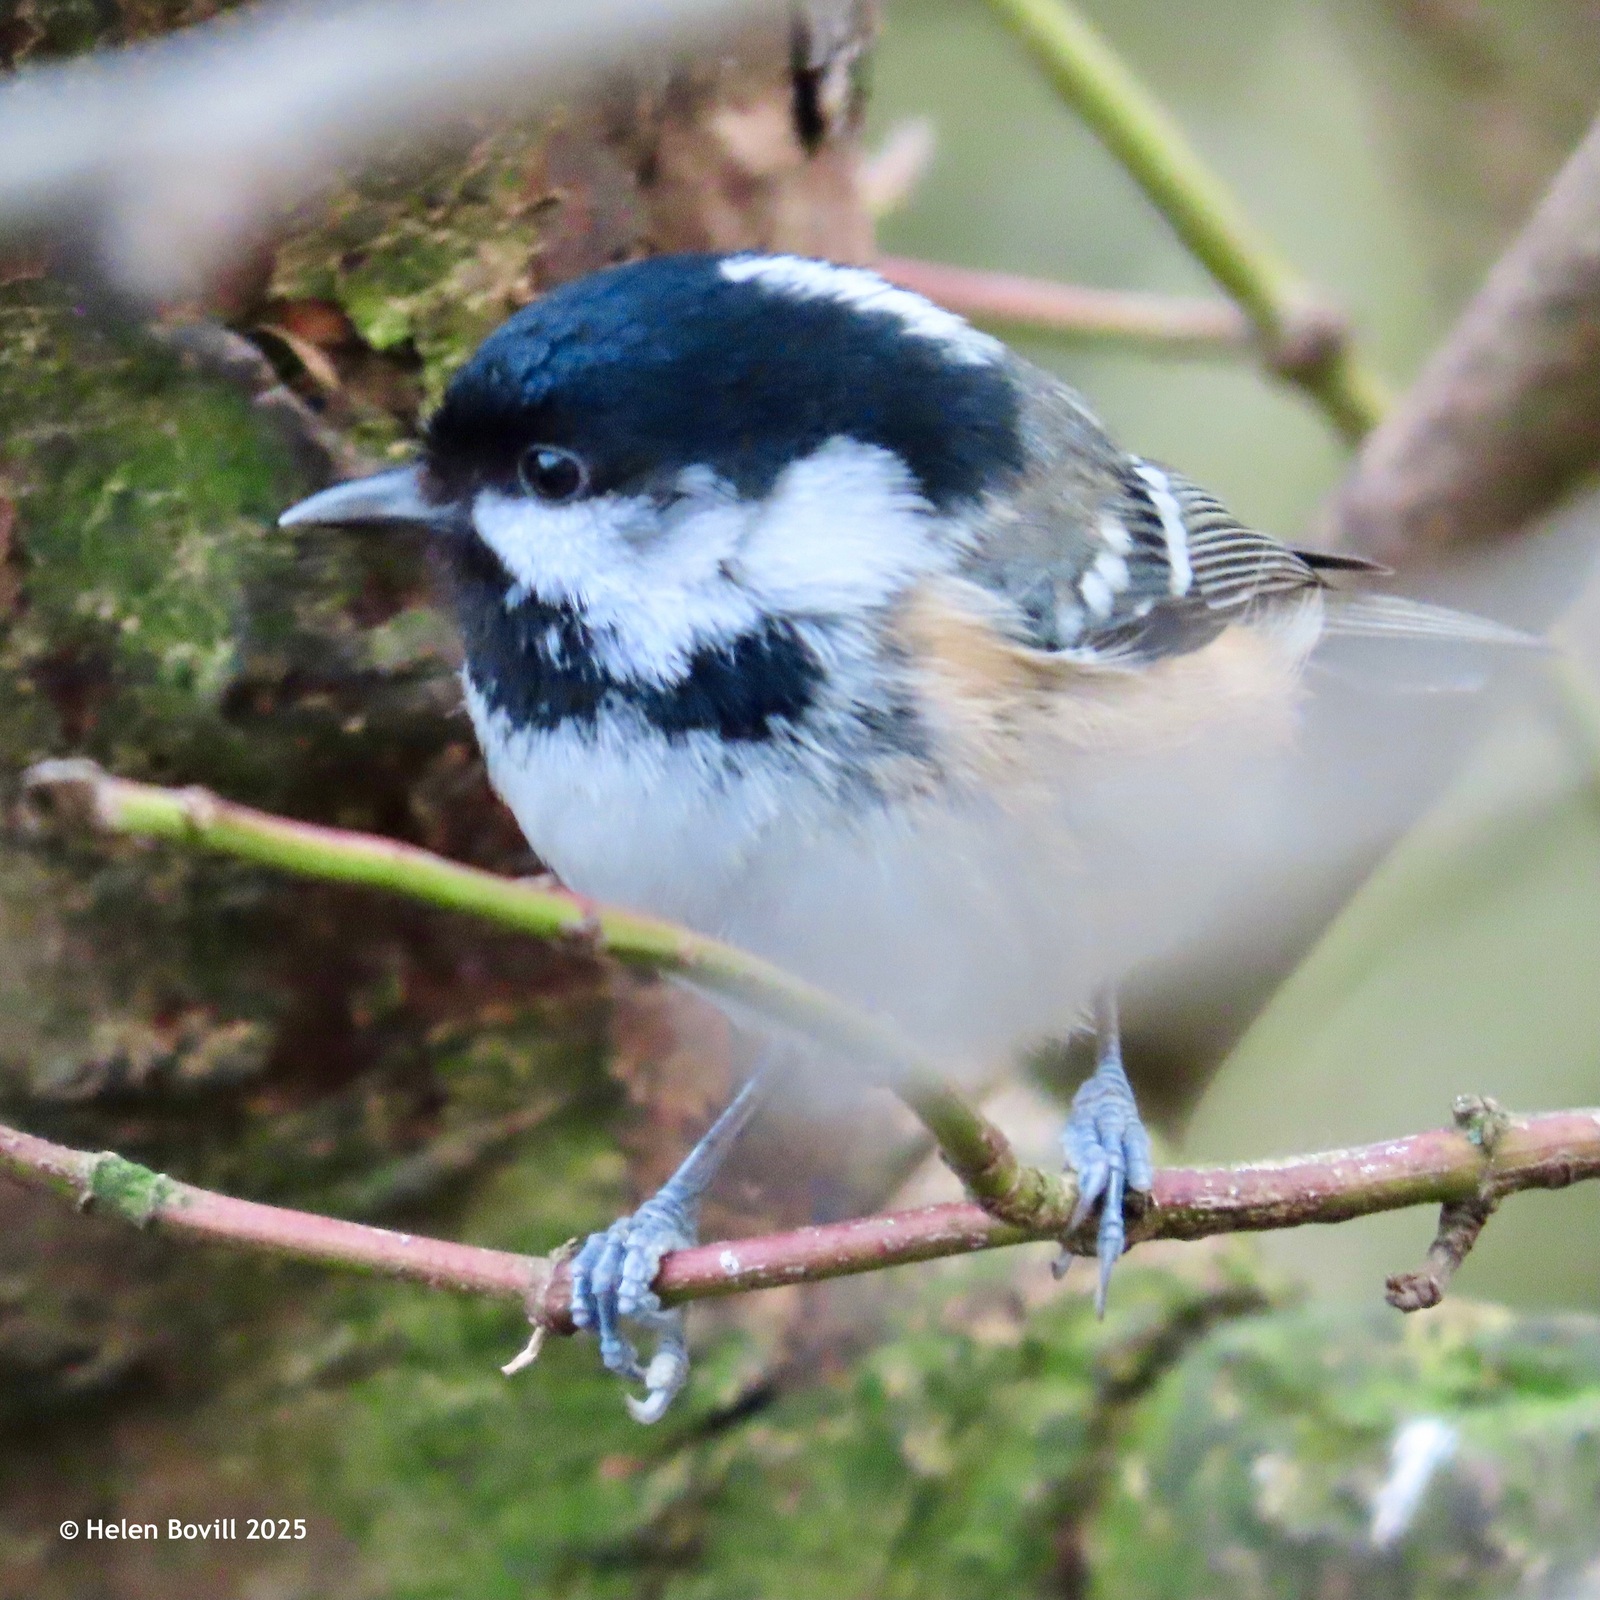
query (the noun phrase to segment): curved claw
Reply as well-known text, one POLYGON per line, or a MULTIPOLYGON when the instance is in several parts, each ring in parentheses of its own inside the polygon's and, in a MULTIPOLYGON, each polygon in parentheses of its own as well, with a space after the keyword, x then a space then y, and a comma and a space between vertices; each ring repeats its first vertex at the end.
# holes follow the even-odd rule
POLYGON ((680 1310, 660 1313, 658 1345, 642 1378, 647 1392, 643 1401, 631 1395, 625 1396, 625 1403, 631 1417, 637 1422, 648 1425, 659 1420, 686 1382, 690 1368, 683 1314, 680 1310))
POLYGON ((1096 1316, 1103 1316, 1112 1272, 1125 1247, 1126 1234, 1123 1211, 1126 1175, 1119 1163, 1113 1166, 1107 1185, 1097 1236, 1098 1273, 1095 1296, 1096 1316))

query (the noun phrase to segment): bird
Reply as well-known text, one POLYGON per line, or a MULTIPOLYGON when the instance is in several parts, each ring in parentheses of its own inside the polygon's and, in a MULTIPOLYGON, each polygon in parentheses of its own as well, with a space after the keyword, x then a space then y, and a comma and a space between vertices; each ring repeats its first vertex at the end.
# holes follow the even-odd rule
MULTIPOLYGON (((607 268, 544 293, 494 331, 449 381, 411 463, 326 488, 283 513, 282 526, 420 524, 440 548, 463 643, 462 691, 493 783, 541 861, 574 892, 668 916, 780 962, 952 1058, 977 1059, 1091 1022, 1097 1064, 1074 1098, 1061 1143, 1084 1220, 1098 1207, 1099 1309, 1125 1242, 1124 1199, 1153 1184, 1151 1146, 1123 1066, 1114 993, 1130 948, 1129 883, 1173 938, 1185 873, 1205 875, 1207 829, 1250 826, 1256 751, 1290 738, 1305 662, 1320 638, 1339 632, 1496 646, 1525 640, 1501 625, 1374 589, 1382 570, 1354 555, 1303 550, 1245 525, 1181 472, 1120 448, 1075 390, 955 314, 863 267, 790 255, 741 252, 660 255, 607 268)), ((682 1311, 663 1308, 650 1286, 664 1253, 696 1241, 699 1198, 770 1085, 758 1071, 659 1193, 584 1244, 573 1261, 573 1322, 597 1333, 605 1367, 646 1392, 627 1401, 642 1422, 661 1417, 690 1372, 682 1311), (630 1329, 655 1335, 643 1362, 630 1329)))

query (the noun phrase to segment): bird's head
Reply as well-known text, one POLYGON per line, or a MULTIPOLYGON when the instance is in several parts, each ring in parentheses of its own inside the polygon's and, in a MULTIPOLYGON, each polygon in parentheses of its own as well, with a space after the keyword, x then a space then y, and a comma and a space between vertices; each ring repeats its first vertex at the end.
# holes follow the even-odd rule
POLYGON ((1017 473, 1022 463, 1017 393, 1004 346, 953 315, 867 271, 792 257, 695 255, 656 258, 609 269, 548 293, 495 331, 451 381, 416 464, 333 487, 285 513, 284 524, 422 522, 438 532, 455 578, 472 685, 522 720, 590 714, 610 695, 630 695, 657 718, 749 737, 798 712, 840 648, 839 631, 860 630, 921 575, 952 560, 952 515, 1017 473))

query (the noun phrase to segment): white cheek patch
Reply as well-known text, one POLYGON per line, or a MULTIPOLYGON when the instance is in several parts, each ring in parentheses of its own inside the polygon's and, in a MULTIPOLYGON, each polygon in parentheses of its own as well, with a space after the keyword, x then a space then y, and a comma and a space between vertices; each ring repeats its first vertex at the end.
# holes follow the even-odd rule
POLYGON ((492 490, 482 490, 473 501, 472 514, 475 529, 520 588, 551 602, 574 599, 613 562, 630 526, 641 523, 647 512, 641 501, 608 496, 559 508, 492 490))
POLYGON ((738 550, 733 571, 739 582, 765 609, 803 615, 851 615, 882 605, 921 576, 951 564, 954 543, 931 514, 904 465, 889 450, 837 437, 788 469, 779 480, 738 550))
POLYGON ((704 643, 748 631, 760 621, 751 599, 728 581, 722 569, 747 526, 750 511, 718 493, 695 496, 664 513, 642 497, 605 496, 558 508, 485 489, 474 502, 473 519, 479 533, 515 581, 508 606, 531 597, 576 608, 593 631, 600 664, 614 674, 645 682, 667 683, 680 678, 691 655, 704 643))
POLYGON ((830 300, 870 313, 887 313, 897 319, 908 334, 937 343, 951 358, 965 365, 991 365, 1005 358, 1005 348, 998 340, 975 329, 963 319, 911 291, 893 285, 869 270, 789 255, 741 255, 722 261, 719 271, 725 280, 736 283, 758 282, 795 299, 830 300))
POLYGON ((952 564, 957 548, 953 531, 931 515, 906 469, 890 451, 838 437, 786 470, 763 501, 742 501, 704 466, 687 469, 677 480, 683 498, 664 508, 642 497, 604 496, 559 508, 485 489, 473 503, 476 530, 516 582, 506 601, 512 607, 531 597, 577 609, 593 632, 600 665, 618 677, 663 684, 680 680, 694 652, 752 632, 776 614, 802 623, 858 620, 924 575, 952 564))

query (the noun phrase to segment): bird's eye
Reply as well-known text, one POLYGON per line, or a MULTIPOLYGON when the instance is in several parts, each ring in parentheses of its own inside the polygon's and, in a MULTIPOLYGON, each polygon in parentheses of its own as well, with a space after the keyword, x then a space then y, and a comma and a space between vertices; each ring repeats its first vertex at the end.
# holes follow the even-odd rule
POLYGON ((571 500, 583 492, 588 483, 588 471, 583 461, 570 451, 549 445, 535 445, 525 451, 519 463, 519 478, 528 493, 549 503, 560 504, 571 500))

